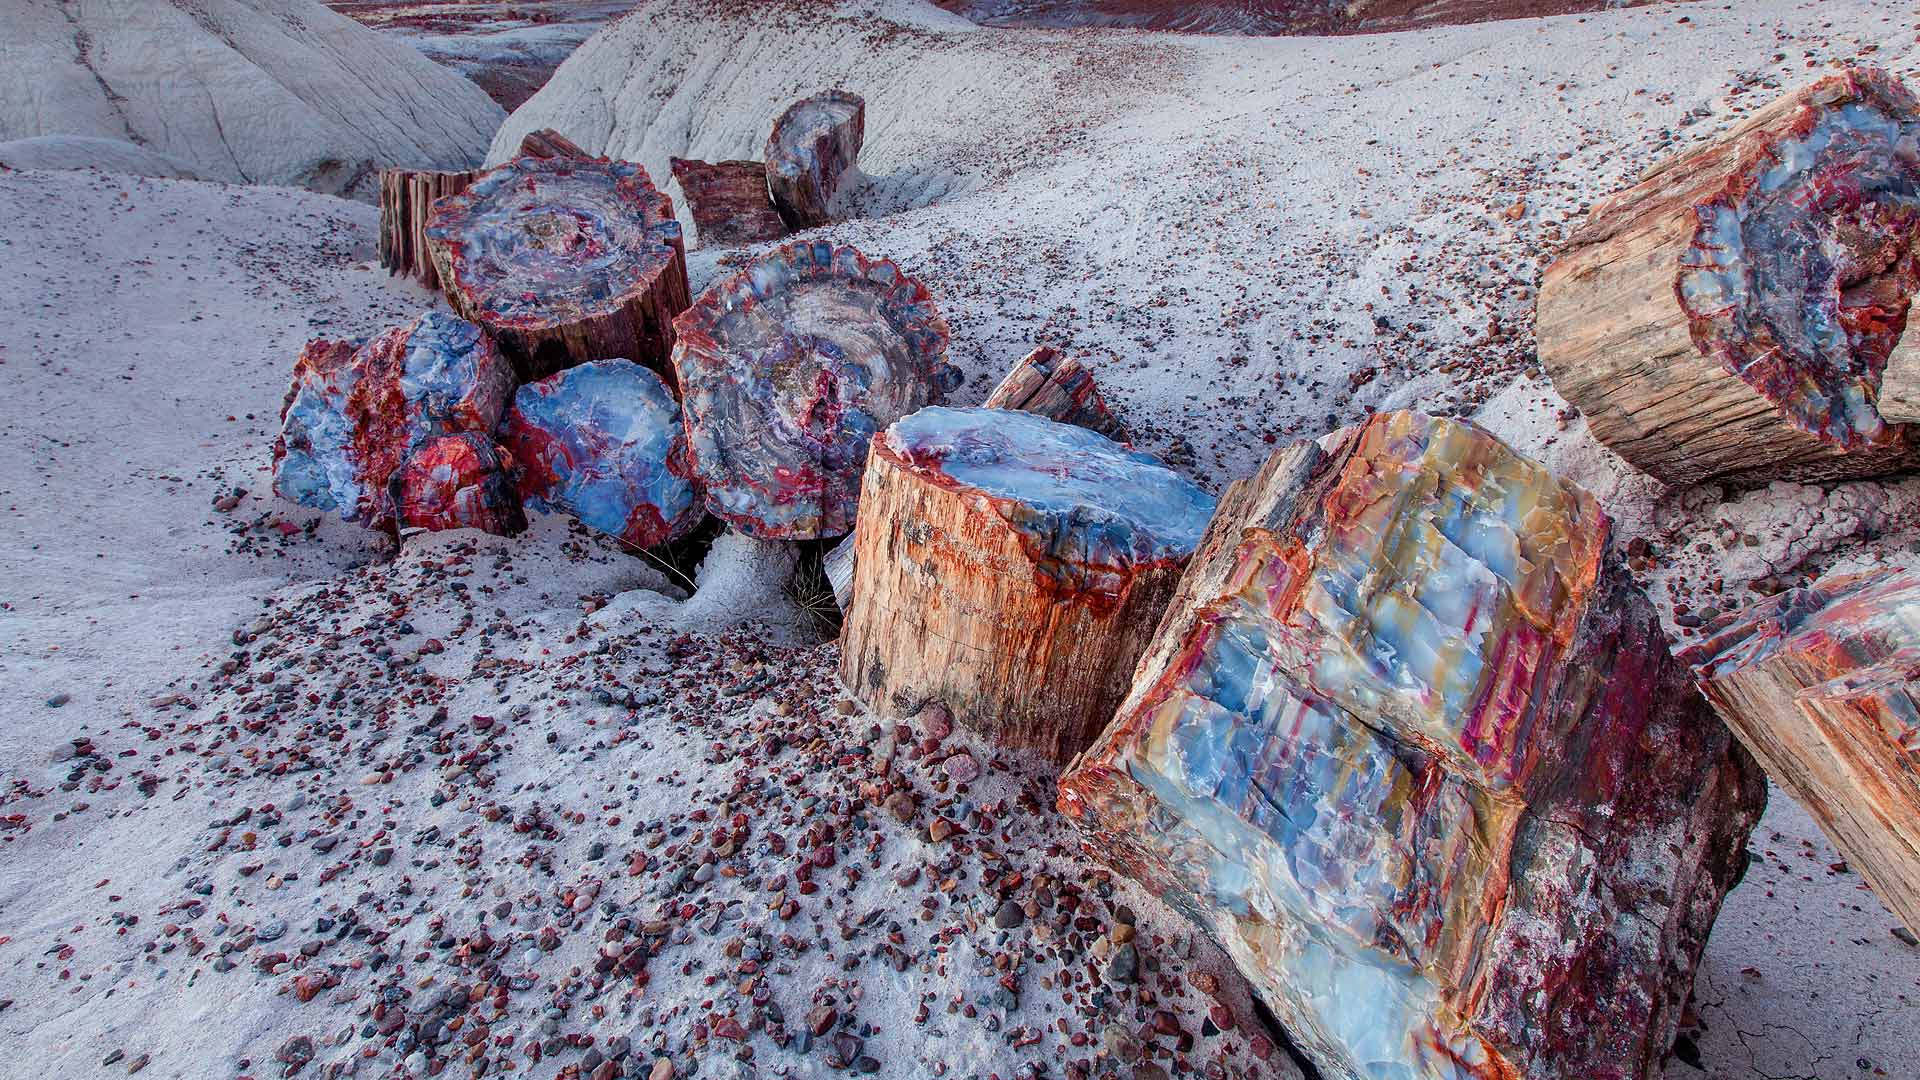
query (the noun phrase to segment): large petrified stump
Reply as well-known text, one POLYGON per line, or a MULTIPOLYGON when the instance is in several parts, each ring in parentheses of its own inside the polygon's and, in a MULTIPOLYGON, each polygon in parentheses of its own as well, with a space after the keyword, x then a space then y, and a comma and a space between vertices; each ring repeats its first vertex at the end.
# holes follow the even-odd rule
POLYGON ((780 239, 789 231, 769 196, 766 168, 762 162, 736 160, 716 163, 678 157, 670 159, 671 169, 682 190, 695 223, 699 244, 706 247, 743 245, 780 239))
POLYGON ((464 191, 479 173, 472 171, 443 172, 399 169, 388 169, 380 173, 380 227, 378 249, 381 263, 391 276, 413 277, 429 289, 439 289, 439 277, 427 252, 425 231, 433 203, 441 198, 464 191))
POLYGON ((644 549, 679 540, 704 517, 704 506, 691 477, 679 404, 656 373, 630 361, 619 359, 583 364, 519 388, 500 436, 515 458, 522 498, 536 509, 569 513, 590 527, 644 549))
POLYGON ((325 340, 310 341, 298 359, 282 411, 282 431, 274 447, 274 490, 283 497, 372 528, 393 530, 397 520, 388 482, 409 454, 431 438, 468 432, 489 436, 499 421, 514 387, 511 369, 476 325, 440 312, 428 312, 413 323, 388 330, 363 343, 325 340))
POLYGON ((471 527, 506 537, 523 532, 526 526, 520 499, 511 479, 512 459, 484 435, 470 431, 428 438, 412 450, 389 480, 390 495, 399 527, 437 531, 471 527))
POLYGON ((1153 458, 1083 429, 1020 411, 929 407, 896 422, 873 444, 862 488, 853 598, 843 626, 840 676, 851 692, 877 710, 908 711, 933 698, 944 702, 958 719, 1000 743, 1062 763, 1092 740, 1127 690, 1128 678, 1213 510, 1214 498, 1153 458))
POLYGON ((984 407, 1028 411, 1061 422, 1083 427, 1122 442, 1130 440, 1125 426, 1112 414, 1101 395, 1090 371, 1078 356, 1063 355, 1058 348, 1042 344, 1016 364, 988 397, 984 407))
POLYGON ((872 261, 855 249, 820 242, 785 245, 758 258, 737 274, 713 284, 677 322, 675 357, 690 449, 710 510, 750 536, 780 539, 811 539, 843 535, 852 528, 869 442, 879 430, 925 405, 937 403, 959 382, 959 372, 943 361, 949 333, 925 287, 888 260, 872 261))
POLYGON ((1714 622, 1707 640, 1682 652, 1681 660, 1694 666, 1702 691, 1775 780, 1803 804, 1879 896, 1912 930, 1920 933, 1920 574, 1889 572, 1825 579, 1810 587, 1786 592, 1714 622))
POLYGON ((1636 186, 1600 202, 1544 275, 1537 306, 1538 353, 1560 393, 1587 415, 1593 434, 1632 463, 1669 484, 1866 477, 1920 464, 1920 433, 1883 415, 1876 406, 1884 369, 1906 330, 1910 300, 1920 279, 1920 248, 1912 241, 1920 221, 1920 108, 1902 84, 1878 71, 1854 68, 1769 104, 1717 141, 1660 165, 1636 186))
POLYGON ((838 90, 826 90, 792 104, 776 121, 766 147, 766 176, 772 200, 788 226, 795 231, 825 224, 832 220, 832 203, 846 171, 854 167, 864 138, 864 99, 854 94, 838 90))
POLYGON ((1742 871, 1745 840, 1764 806, 1765 780, 1671 658, 1652 605, 1603 557, 1609 524, 1595 501, 1471 425, 1398 411, 1279 452, 1226 494, 1112 724, 1061 780, 1060 808, 1090 831, 1090 849, 1170 900, 1218 938, 1303 1050, 1328 1078, 1644 1078, 1658 1075, 1720 900, 1742 871))
POLYGON ((672 319, 689 304, 682 234, 669 200, 655 188, 642 167, 631 163, 561 156, 550 158, 521 157, 480 175, 464 193, 437 201, 427 229, 428 247, 450 305, 487 330, 512 361, 522 383, 580 363, 613 358, 634 358, 672 378, 668 361, 673 341, 672 319))

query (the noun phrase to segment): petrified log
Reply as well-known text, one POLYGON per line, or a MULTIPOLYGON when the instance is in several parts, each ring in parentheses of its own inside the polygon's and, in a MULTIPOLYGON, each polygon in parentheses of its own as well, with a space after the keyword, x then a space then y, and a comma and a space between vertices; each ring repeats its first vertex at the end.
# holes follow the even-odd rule
POLYGON ((910 710, 930 699, 944 702, 958 719, 1001 744, 1063 762, 1091 742, 1127 691, 1128 679, 1213 511, 1214 498, 1147 454, 1131 451, 1093 432, 1020 411, 928 407, 895 423, 872 445, 861 494, 853 596, 842 630, 841 679, 854 695, 879 710, 910 710))
POLYGON ((397 169, 381 171, 379 254, 381 263, 391 276, 410 276, 429 289, 439 288, 439 278, 426 248, 425 228, 434 201, 464 191, 478 174, 474 171, 443 172, 397 169))
POLYGON ((533 131, 524 136, 519 148, 519 155, 543 159, 566 157, 590 159, 595 157, 554 129, 545 128, 533 131))
POLYGON ((1876 407, 1883 369, 1906 328, 1910 299, 1920 279, 1920 246, 1912 242, 1920 220, 1920 108, 1902 84, 1878 71, 1853 68, 1771 103, 1717 141, 1657 166, 1639 185, 1601 201, 1544 275, 1537 303, 1538 352, 1558 391, 1587 415, 1593 434, 1631 463, 1671 485, 1720 480, 1736 483, 1871 476, 1920 464, 1920 432, 1885 418, 1876 407))
POLYGON ((655 372, 625 359, 586 363, 519 388, 500 437, 515 459, 520 494, 535 509, 569 513, 590 527, 644 549, 680 539, 704 517, 704 506, 691 477, 679 404, 655 372))
POLYGON ((427 227, 427 243, 448 300, 455 310, 485 328, 510 358, 522 383, 583 362, 624 357, 639 360, 671 379, 672 319, 689 304, 682 234, 670 203, 637 164, 562 156, 548 159, 521 157, 480 175, 464 193, 438 201, 427 227))
POLYGON ((1882 572, 1825 579, 1810 587, 1786 592, 1714 622, 1705 641, 1682 652, 1680 660, 1693 665, 1703 692, 1773 778, 1802 803, 1887 906, 1913 931, 1920 932, 1920 574, 1882 572))
POLYGON ((787 227, 770 199, 765 164, 752 161, 727 161, 716 163, 675 157, 669 160, 674 176, 680 184, 696 226, 698 242, 703 246, 733 246, 777 240, 787 234, 787 227))
POLYGON ((925 405, 938 403, 959 381, 959 372, 943 361, 949 332, 925 287, 888 260, 872 261, 855 249, 821 242, 784 245, 759 257, 736 275, 714 283, 676 323, 675 365, 679 375, 690 452, 710 510, 750 536, 774 539, 811 539, 843 535, 852 528, 870 439, 885 426, 925 405))
POLYGON ((1077 356, 1064 356, 1053 346, 1042 344, 1016 364, 988 397, 984 407, 1021 410, 1038 414, 1057 421, 1083 427, 1122 442, 1130 441, 1126 429, 1107 407, 1089 370, 1077 356))
POLYGON ((1399 411, 1281 451, 1226 493, 1112 724, 1061 780, 1059 807, 1089 831, 1089 849, 1188 913, 1219 940, 1323 1076, 1561 1080, 1570 1077, 1646 1078, 1658 1075, 1720 900, 1743 868, 1744 842, 1765 804, 1765 779, 1670 656, 1656 612, 1618 566, 1603 562, 1608 523, 1595 500, 1471 425, 1399 411))
POLYGON ((412 449, 434 437, 467 432, 490 435, 500 420, 513 389, 511 368, 476 325, 444 313, 428 312, 413 323, 388 330, 363 343, 327 340, 310 341, 299 357, 282 410, 282 431, 274 447, 274 489, 282 497, 376 529, 390 530, 397 524, 388 482, 412 449))
POLYGON ((428 438, 410 452, 389 481, 389 494, 400 527, 436 531, 460 528, 473 528, 504 536, 516 535, 527 527, 520 500, 510 477, 512 459, 484 435, 472 431, 428 438))
POLYGON ((846 170, 855 166, 864 137, 864 99, 841 90, 826 90, 792 104, 776 121, 766 147, 766 175, 772 201, 790 229, 798 230, 825 224, 832 220, 832 204, 846 170))

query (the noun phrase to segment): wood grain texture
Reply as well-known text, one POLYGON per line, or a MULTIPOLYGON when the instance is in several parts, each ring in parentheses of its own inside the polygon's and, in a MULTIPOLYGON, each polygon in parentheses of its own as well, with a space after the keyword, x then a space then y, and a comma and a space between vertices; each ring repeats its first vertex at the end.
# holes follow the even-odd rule
POLYGON ((1042 344, 1013 366, 984 403, 985 407, 1022 410, 1097 432, 1117 441, 1126 442, 1130 437, 1125 427, 1108 407, 1098 388, 1091 370, 1080 357, 1064 354, 1056 347, 1042 344))
POLYGON ((464 191, 478 174, 474 171, 443 172, 399 169, 388 169, 381 172, 379 251, 380 262, 390 275, 412 277, 429 289, 439 289, 440 277, 427 250, 425 229, 434 201, 464 191))

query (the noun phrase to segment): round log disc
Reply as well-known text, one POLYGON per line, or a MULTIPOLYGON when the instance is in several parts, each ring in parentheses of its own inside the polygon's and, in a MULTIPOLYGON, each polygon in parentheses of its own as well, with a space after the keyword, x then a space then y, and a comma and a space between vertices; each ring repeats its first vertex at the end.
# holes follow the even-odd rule
POLYGON ((564 157, 521 157, 481 175, 464 192, 437 202, 427 228, 428 246, 450 304, 462 315, 485 327, 511 359, 522 383, 583 362, 626 357, 642 361, 671 379, 672 319, 689 304, 682 234, 671 204, 638 164, 564 157))
POLYGON ((949 332, 925 287, 888 260, 871 260, 854 248, 821 243, 783 245, 709 288, 677 322, 674 360, 682 393, 690 452, 710 510, 750 536, 808 540, 845 534, 852 528, 870 440, 890 423, 926 405, 938 403, 959 381, 959 372, 944 361, 949 332))
POLYGON ((845 171, 855 165, 864 137, 864 99, 841 90, 826 90, 795 103, 776 121, 765 150, 768 188, 775 205, 790 229, 798 230, 825 224, 831 220, 830 205, 845 171))

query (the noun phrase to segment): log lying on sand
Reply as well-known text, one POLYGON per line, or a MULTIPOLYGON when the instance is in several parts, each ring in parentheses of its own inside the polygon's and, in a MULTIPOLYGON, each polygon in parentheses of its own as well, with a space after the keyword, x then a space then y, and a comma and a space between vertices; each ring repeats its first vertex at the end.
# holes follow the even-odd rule
POLYGON ((896 422, 872 445, 861 495, 853 599, 843 626, 840 677, 854 695, 879 711, 909 712, 928 700, 942 700, 959 720, 1004 746, 1064 762, 1092 740, 1126 693, 1130 675, 1214 509, 1214 498, 1155 459, 1091 432, 1020 411, 929 407, 896 422))
POLYGON ((388 481, 410 453, 431 438, 468 432, 491 436, 514 389, 511 369, 476 325, 444 313, 428 312, 413 323, 388 330, 363 343, 322 340, 310 342, 299 356, 282 410, 282 430, 273 450, 274 491, 285 498, 372 528, 392 531, 397 521, 388 481))
POLYGON ((766 147, 766 173, 772 200, 789 228, 798 230, 826 224, 832 219, 832 203, 846 171, 854 167, 864 139, 864 99, 841 90, 826 90, 795 103, 777 119, 766 147))
POLYGON ((389 494, 400 527, 436 531, 460 528, 473 528, 509 537, 524 531, 526 524, 520 500, 511 480, 512 459, 483 434, 465 432, 429 438, 411 450, 389 481, 389 494))
POLYGON ((624 357, 649 365, 671 380, 672 319, 689 305, 683 240, 672 206, 639 165, 598 159, 521 157, 479 176, 464 193, 437 202, 427 229, 427 243, 450 305, 487 330, 511 360, 522 383, 583 362, 624 357))
POLYGON ((765 164, 752 161, 728 161, 715 163, 675 157, 670 160, 672 171, 682 190, 695 223, 699 246, 726 247, 777 240, 788 231, 768 192, 765 164))
POLYGON ((1089 370, 1078 357, 1064 355, 1054 346, 1041 345, 1016 364, 988 397, 984 407, 1022 410, 1094 431, 1118 441, 1130 441, 1126 429, 1107 407, 1089 370))
POLYGON ((519 388, 500 435, 515 459, 521 496, 534 509, 569 513, 588 526, 640 548, 655 547, 683 537, 705 516, 704 504, 692 480, 679 404, 657 374, 631 361, 620 359, 583 364, 519 388))
POLYGON ((591 160, 594 156, 554 129, 545 128, 533 131, 524 136, 519 148, 519 156, 547 159, 567 157, 591 160))
POLYGON ((1544 276, 1537 303, 1537 350, 1558 391, 1586 414, 1594 435, 1637 467, 1670 484, 1863 477, 1920 465, 1920 431, 1891 421, 1876 408, 1883 370, 1906 329, 1910 299, 1920 281, 1920 163, 1912 149, 1920 131, 1920 108, 1902 84, 1878 71, 1854 68, 1771 103, 1715 142, 1661 164, 1636 186, 1600 202, 1544 276))
POLYGON ((1825 579, 1810 587, 1786 592, 1714 622, 1704 642, 1685 650, 1680 658, 1694 667, 1703 692, 1773 778, 1803 804, 1885 904, 1914 932, 1920 932, 1920 574, 1882 572, 1825 579))
POLYGON ((785 245, 758 258, 734 276, 715 282, 677 322, 675 356, 695 474, 706 489, 708 509, 750 536, 772 539, 812 539, 844 535, 852 528, 869 442, 876 433, 906 414, 942 400, 959 382, 959 372, 943 361, 949 333, 925 287, 888 260, 872 261, 855 249, 820 242, 785 245))
POLYGON ((379 254, 381 265, 393 276, 412 276, 427 288, 438 289, 439 279, 426 247, 425 229, 434 201, 464 191, 479 174, 474 171, 442 172, 399 169, 381 171, 379 254))
POLYGON ((1718 906, 1743 869, 1745 841, 1765 805, 1765 777, 1693 688, 1687 668, 1671 657, 1655 610, 1605 554, 1608 523, 1595 500, 1471 425, 1399 411, 1281 451, 1226 493, 1112 724, 1060 781, 1060 809, 1087 829, 1089 849, 1193 917, 1223 945, 1321 1075, 1550 1080, 1577 1076, 1643 1080, 1659 1076, 1718 906))

